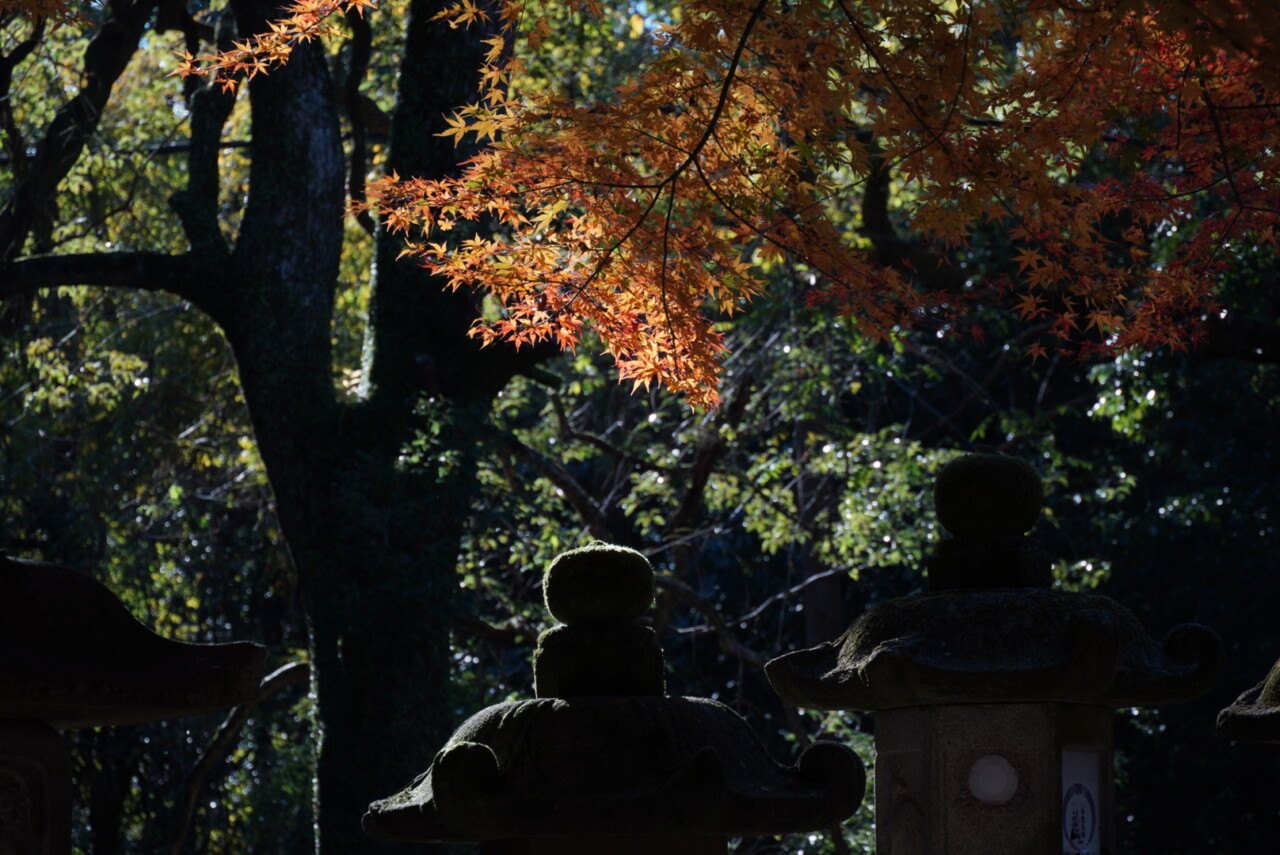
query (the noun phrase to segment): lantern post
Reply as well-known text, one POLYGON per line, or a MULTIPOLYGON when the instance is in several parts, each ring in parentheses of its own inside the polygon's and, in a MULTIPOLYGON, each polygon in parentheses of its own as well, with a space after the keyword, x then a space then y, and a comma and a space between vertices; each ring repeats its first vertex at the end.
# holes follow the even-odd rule
POLYGON ((877 604, 856 619, 840 639, 779 657, 765 666, 776 692, 802 708, 874 711, 877 855, 1109 855, 1115 851, 1112 739, 1114 709, 1187 701, 1207 691, 1221 668, 1222 642, 1212 630, 1190 623, 1175 628, 1159 643, 1149 637, 1131 612, 1107 596, 1054 589, 1050 559, 1041 546, 1026 535, 1040 515, 1043 495, 1040 478, 1027 463, 1004 455, 980 454, 963 456, 944 467, 935 486, 935 505, 941 524, 954 536, 939 543, 927 564, 928 591, 877 604))

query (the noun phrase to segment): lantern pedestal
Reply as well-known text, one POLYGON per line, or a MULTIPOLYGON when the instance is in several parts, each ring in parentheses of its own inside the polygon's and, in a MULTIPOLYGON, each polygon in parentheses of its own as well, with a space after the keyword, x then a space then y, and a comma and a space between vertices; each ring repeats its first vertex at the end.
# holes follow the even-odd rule
POLYGON ((1051 852, 1100 854, 1114 850, 1112 818, 1102 808, 1112 803, 1112 711, 1106 707, 1079 704, 1013 703, 1005 704, 953 704, 884 710, 876 714, 877 855, 991 855, 991 841, 999 840, 1001 855, 1043 855, 1051 852))

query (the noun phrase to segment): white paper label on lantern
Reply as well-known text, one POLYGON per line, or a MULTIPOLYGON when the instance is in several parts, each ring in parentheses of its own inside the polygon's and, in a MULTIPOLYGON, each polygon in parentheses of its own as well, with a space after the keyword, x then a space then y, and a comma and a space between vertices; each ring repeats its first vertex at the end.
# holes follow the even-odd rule
POLYGON ((1099 855, 1101 843, 1099 784, 1100 755, 1096 751, 1064 749, 1062 755, 1062 855, 1099 855))

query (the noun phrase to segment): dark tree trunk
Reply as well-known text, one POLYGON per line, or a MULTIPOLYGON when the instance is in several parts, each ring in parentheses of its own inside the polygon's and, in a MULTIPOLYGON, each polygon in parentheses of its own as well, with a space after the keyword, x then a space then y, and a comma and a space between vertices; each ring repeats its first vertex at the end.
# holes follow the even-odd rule
MULTIPOLYGON (((320 852, 346 855, 395 849, 364 836, 359 820, 370 801, 395 793, 426 767, 456 722, 449 691, 449 641, 456 560, 474 478, 476 443, 492 398, 519 366, 513 353, 493 347, 482 352, 465 334, 475 314, 468 295, 448 292, 413 263, 396 263, 402 239, 380 234, 371 318, 370 395, 357 405, 335 401, 330 354, 330 324, 341 243, 343 167, 331 86, 318 51, 298 51, 286 67, 252 80, 253 130, 251 194, 233 257, 234 296, 221 319, 235 352, 255 432, 275 493, 279 518, 302 588, 309 622, 319 717, 317 810, 320 852), (405 465, 400 456, 424 418, 414 412, 419 405, 441 425, 436 445, 422 464, 405 465), (424 368, 433 373, 434 403, 421 404, 424 368)), ((402 64, 390 165, 402 175, 440 176, 454 167, 458 154, 435 135, 442 117, 474 93, 480 58, 479 35, 426 22, 442 4, 415 2, 402 64)))
MULTIPOLYGON (((402 238, 380 233, 368 334, 370 393, 356 405, 335 396, 330 340, 334 297, 343 245, 344 157, 329 71, 320 44, 299 44, 288 63, 247 83, 252 115, 249 192, 234 248, 228 245, 217 221, 217 150, 233 100, 214 83, 192 96, 192 136, 187 187, 172 200, 191 247, 183 256, 146 251, 63 255, 10 262, 31 234, 32 210, 48 202, 91 131, 96 112, 43 146, 41 183, 0 214, 0 298, 21 297, 29 290, 71 284, 166 290, 192 301, 217 321, 233 349, 254 431, 274 491, 278 518, 298 576, 310 628, 313 686, 318 696, 318 848, 328 855, 395 851, 364 836, 359 821, 368 803, 398 791, 425 768, 457 719, 450 700, 450 632, 457 555, 473 488, 477 450, 492 399, 513 375, 546 354, 535 350, 481 349, 465 335, 476 313, 470 294, 449 292, 412 262, 398 263, 402 238), (434 443, 413 462, 402 458, 406 446, 427 426, 434 443)), ((444 117, 474 96, 487 33, 481 28, 455 29, 430 20, 446 2, 417 0, 411 6, 392 130, 391 167, 404 176, 440 177, 452 171, 460 157, 449 142, 436 136, 444 117)), ((86 75, 96 81, 69 106, 101 104, 138 43, 154 4, 138 0, 107 24, 86 55, 86 75)), ((282 10, 280 0, 229 0, 241 38, 262 30, 282 10)))

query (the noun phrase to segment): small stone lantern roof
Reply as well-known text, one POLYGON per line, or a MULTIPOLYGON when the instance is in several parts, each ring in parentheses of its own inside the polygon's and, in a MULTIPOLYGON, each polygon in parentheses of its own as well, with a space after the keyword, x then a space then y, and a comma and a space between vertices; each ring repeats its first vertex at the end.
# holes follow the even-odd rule
POLYGON ((635 550, 597 543, 561 554, 545 572, 544 591, 548 612, 564 623, 541 634, 534 660, 536 699, 494 705, 465 720, 424 773, 402 792, 370 805, 362 823, 369 835, 388 840, 444 843, 532 839, 642 836, 646 839, 774 834, 827 828, 854 814, 863 796, 866 775, 855 753, 829 741, 810 746, 792 767, 774 762, 740 716, 716 700, 665 696, 662 654, 651 629, 635 622, 653 603, 653 573, 648 561, 635 550))
POLYGON ((12 558, 0 552, 0 719, 45 721, 57 728, 131 724, 168 719, 226 709, 254 698, 265 667, 265 649, 256 643, 190 644, 163 638, 137 621, 106 586, 85 573, 58 564, 12 558))
POLYGON ((940 522, 955 536, 939 543, 928 564, 928 592, 879 603, 856 619, 840 639, 778 657, 765 667, 777 693, 804 708, 878 710, 927 705, 1058 701, 1116 708, 1184 701, 1204 694, 1218 675, 1223 655, 1222 642, 1213 630, 1194 624, 1178 625, 1157 644, 1130 611, 1107 596, 1052 590, 1051 562, 1043 548, 1024 534, 1034 526, 1042 505, 1042 483, 1032 467, 1019 459, 995 454, 971 454, 944 466, 935 486, 935 504, 940 522))
POLYGON ((1231 705, 1220 712, 1217 719, 1217 728, 1227 737, 1234 740, 1252 742, 1280 743, 1280 659, 1273 666, 1265 679, 1251 689, 1241 694, 1231 705))

